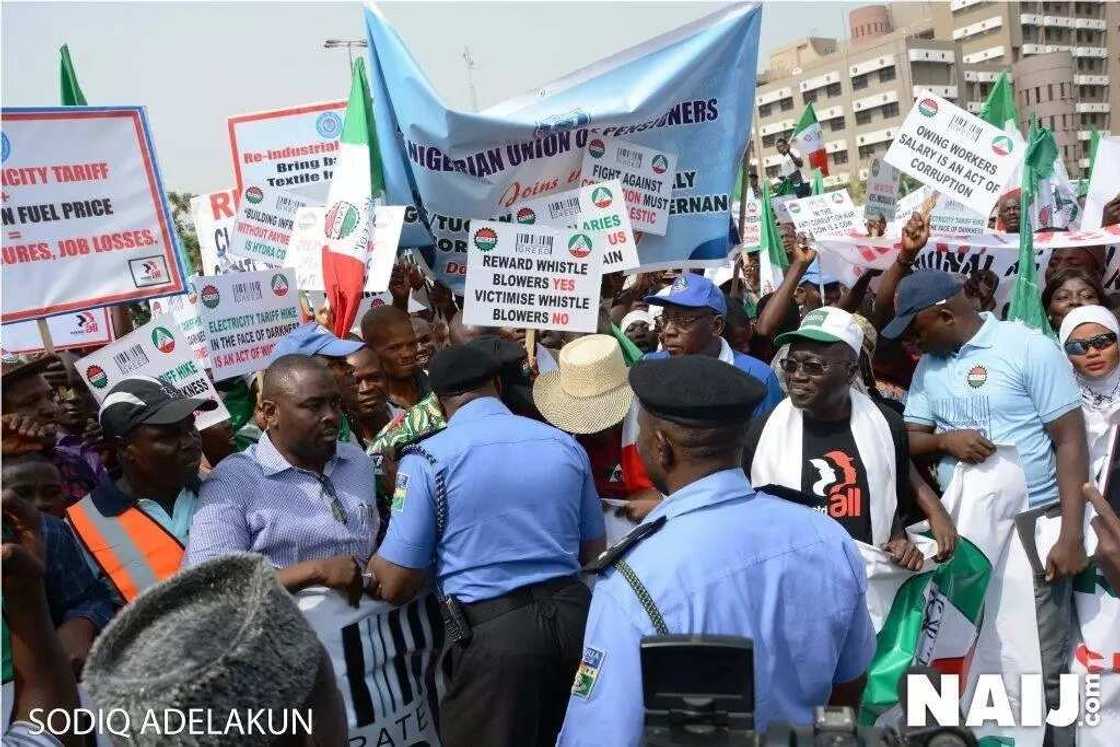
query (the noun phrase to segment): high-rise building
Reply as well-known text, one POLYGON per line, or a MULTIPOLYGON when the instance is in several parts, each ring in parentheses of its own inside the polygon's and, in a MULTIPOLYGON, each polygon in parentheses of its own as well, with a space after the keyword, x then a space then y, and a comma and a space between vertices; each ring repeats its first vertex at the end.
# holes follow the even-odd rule
POLYGON ((1120 98, 1120 87, 1110 83, 1120 70, 1120 4, 1091 0, 1008 3, 977 0, 866 5, 849 13, 849 41, 821 38, 804 39, 775 51, 757 85, 754 133, 767 175, 777 176, 779 159, 774 144, 778 136, 789 136, 805 104, 812 100, 824 132, 831 176, 825 181, 831 186, 867 177, 871 159, 885 153, 919 89, 926 88, 976 114, 1001 71, 1011 74, 1024 129, 1032 113, 1053 130, 1070 176, 1087 175, 1090 131, 1111 132, 1111 113, 1120 98))

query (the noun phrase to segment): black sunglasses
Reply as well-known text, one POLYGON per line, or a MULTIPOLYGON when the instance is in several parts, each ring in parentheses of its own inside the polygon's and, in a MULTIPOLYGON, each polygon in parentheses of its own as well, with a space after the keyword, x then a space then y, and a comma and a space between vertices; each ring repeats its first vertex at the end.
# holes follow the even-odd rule
POLYGON ((1108 332, 1081 340, 1073 340, 1067 341, 1064 345, 1065 352, 1069 355, 1078 356, 1082 356, 1088 353, 1090 348, 1100 350, 1104 350, 1117 343, 1117 334, 1112 332, 1108 332))
POLYGON ((809 376, 818 376, 823 374, 828 370, 838 365, 843 365, 838 362, 825 362, 813 360, 800 360, 788 357, 781 360, 780 366, 784 372, 791 374, 795 372, 800 368, 809 376))

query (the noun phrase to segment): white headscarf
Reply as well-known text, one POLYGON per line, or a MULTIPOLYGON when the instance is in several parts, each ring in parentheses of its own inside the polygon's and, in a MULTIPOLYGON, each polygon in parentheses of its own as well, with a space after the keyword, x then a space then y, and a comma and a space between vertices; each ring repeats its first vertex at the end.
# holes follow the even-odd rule
POLYGON ((652 329, 655 323, 655 318, 653 314, 646 310, 636 309, 626 314, 622 319, 620 325, 620 330, 624 333, 631 324, 639 321, 644 322, 652 329))
MULTIPOLYGON (((1111 410, 1120 399, 1120 364, 1102 377, 1092 379, 1077 373, 1077 380, 1081 391, 1084 409, 1102 412, 1111 410)), ((1080 306, 1068 313, 1061 324, 1059 338, 1063 346, 1077 327, 1087 323, 1095 323, 1120 336, 1120 322, 1110 310, 1098 305, 1080 306)))

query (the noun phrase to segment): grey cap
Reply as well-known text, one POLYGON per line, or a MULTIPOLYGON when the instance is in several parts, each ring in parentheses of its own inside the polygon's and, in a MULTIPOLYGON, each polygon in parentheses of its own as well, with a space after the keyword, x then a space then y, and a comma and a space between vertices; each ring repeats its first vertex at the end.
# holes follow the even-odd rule
MULTIPOLYGON (((85 665, 83 682, 96 706, 104 711, 120 708, 129 714, 133 745, 167 744, 168 736, 140 731, 146 715, 152 710, 161 723, 164 710, 208 709, 215 724, 225 725, 231 710, 266 709, 282 710, 303 707, 315 682, 325 650, 289 593, 279 585, 274 568, 259 554, 237 553, 206 561, 146 590, 116 616, 97 639, 85 665)), ((171 738, 177 745, 230 745, 230 735, 189 735, 185 732, 171 738)), ((276 739, 273 735, 236 735, 238 745, 265 745, 276 739)))

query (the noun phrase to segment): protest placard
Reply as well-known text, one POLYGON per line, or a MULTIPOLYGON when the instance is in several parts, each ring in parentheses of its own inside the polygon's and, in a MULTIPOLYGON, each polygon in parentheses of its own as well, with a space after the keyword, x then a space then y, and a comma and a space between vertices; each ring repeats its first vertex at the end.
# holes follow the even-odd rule
POLYGON ((240 115, 228 118, 227 125, 237 189, 240 194, 251 184, 288 189, 304 196, 311 202, 320 204, 326 201, 331 177, 338 152, 346 101, 334 101, 240 115))
POLYGON ((761 200, 752 194, 748 194, 744 199, 746 200, 745 211, 741 210, 742 204, 734 204, 732 208, 732 215, 738 227, 742 247, 749 252, 758 247, 761 241, 761 219, 762 213, 761 200), (742 223, 738 221, 741 211, 745 219, 742 223))
MULTIPOLYGON (((92 345, 101 345, 112 341, 113 337, 108 308, 102 308, 73 312, 45 318, 55 350, 67 350, 92 345)), ((35 353, 46 349, 37 321, 27 321, 3 325, 0 329, 0 348, 4 355, 17 355, 35 353)))
POLYGON ((1025 154, 1003 131, 930 92, 922 90, 916 100, 883 160, 910 176, 959 202, 980 216, 987 217, 1025 154))
POLYGON ((1120 137, 1101 137, 1098 143, 1093 171, 1085 201, 1085 205, 1081 225, 1082 229, 1093 229, 1101 227, 1104 206, 1120 194, 1120 137))
POLYGON ((897 169, 879 159, 873 159, 870 169, 870 175, 868 179, 864 216, 868 219, 875 217, 882 217, 888 222, 895 219, 897 206, 900 175, 897 169))
MULTIPOLYGON (((186 294, 150 299, 149 304, 152 314, 164 314, 173 317, 181 330, 187 343, 191 347, 195 357, 202 367, 210 368, 207 341, 199 314, 197 293, 193 286, 186 294)), ((192 283, 198 278, 192 278, 192 283)))
POLYGON ((293 227, 295 214, 298 209, 306 206, 307 202, 303 197, 289 190, 251 184, 244 190, 231 235, 229 253, 237 257, 243 257, 268 267, 278 267, 287 266, 288 245, 293 227))
POLYGON ((860 228, 858 213, 846 189, 792 201, 787 204, 788 212, 797 232, 804 233, 811 239, 819 234, 841 233, 860 228))
POLYGON ((133 376, 146 376, 158 379, 172 385, 185 396, 209 399, 218 403, 218 408, 208 412, 199 411, 196 416, 196 426, 201 429, 229 419, 229 413, 202 366, 196 359, 182 332, 172 316, 155 313, 149 322, 90 355, 76 361, 75 367, 97 402, 101 403, 114 386, 125 378, 133 376))
POLYGON ((3 323, 28 320, 183 291, 186 285, 169 208, 166 203, 144 107, 4 108, 2 144, 3 228, 3 323))
POLYGON ((225 272, 248 272, 260 269, 253 260, 232 256, 229 251, 237 213, 239 193, 234 188, 195 196, 190 202, 191 215, 196 231, 203 266, 201 274, 219 274, 225 272))
POLYGON ((200 277, 193 281, 200 300, 199 311, 209 348, 209 357, 214 380, 219 381, 266 368, 275 343, 300 323, 297 288, 293 270, 285 268, 245 273, 234 273, 200 277))
POLYGON ((775 214, 775 220, 779 223, 787 223, 792 221, 788 207, 789 204, 798 199, 795 195, 782 195, 771 198, 771 204, 775 214))
POLYGON ((638 267, 639 261, 621 182, 617 179, 547 196, 543 198, 527 201, 515 207, 512 213, 502 217, 520 224, 536 224, 581 230, 591 236, 597 253, 602 257, 602 273, 622 271, 638 267))
MULTIPOLYGON (((329 210, 323 206, 307 206, 297 210, 288 250, 289 265, 295 269, 298 286, 301 290, 325 291, 322 270, 322 254, 325 238, 324 225, 329 210)), ((405 217, 406 208, 402 206, 376 206, 373 213, 374 222, 366 265, 364 292, 377 293, 387 291, 389 281, 397 254, 397 248, 405 217)))
POLYGON ((594 242, 585 231, 487 221, 472 221, 465 287, 463 322, 469 325, 558 330, 577 332, 595 332, 597 327, 601 272, 601 256, 594 251, 594 242))
POLYGON ((677 155, 611 137, 593 136, 586 142, 581 169, 581 184, 585 186, 618 179, 621 183, 631 222, 635 230, 661 236, 666 234, 676 170, 677 155))
MULTIPOLYGON (((392 305, 393 301, 392 295, 388 292, 375 293, 365 292, 359 304, 355 319, 350 331, 361 336, 361 325, 362 317, 371 309, 386 305, 392 305)), ((326 296, 323 291, 306 291, 308 300, 311 304, 313 309, 320 309, 325 302, 326 296)), ((414 314, 429 307, 418 299, 416 293, 410 293, 407 305, 407 313, 414 314)))
MULTIPOLYGON (((961 204, 944 195, 940 195, 929 217, 931 235, 980 235, 987 231, 988 222, 986 217, 981 217, 961 204)), ((899 199, 896 222, 888 230, 889 235, 900 235, 901 229, 910 218, 914 212, 920 212, 921 205, 934 192, 929 186, 924 186, 899 199)))

